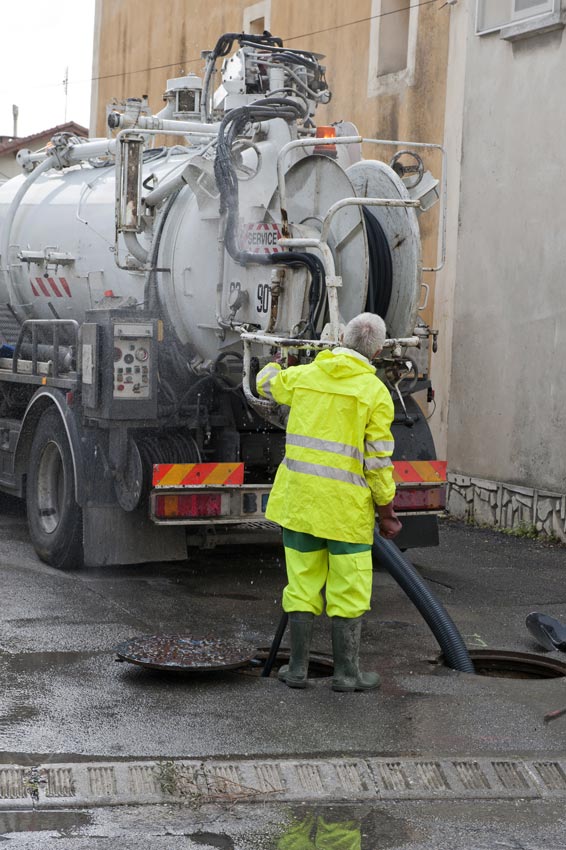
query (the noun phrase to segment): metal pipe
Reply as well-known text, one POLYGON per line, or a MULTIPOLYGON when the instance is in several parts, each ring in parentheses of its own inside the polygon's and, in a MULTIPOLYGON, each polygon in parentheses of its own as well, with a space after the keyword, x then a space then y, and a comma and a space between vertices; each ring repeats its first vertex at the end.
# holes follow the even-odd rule
POLYGON ((63 157, 64 161, 60 162, 57 157, 57 152, 53 149, 30 153, 23 150, 18 152, 17 157, 18 164, 24 169, 30 163, 44 162, 47 159, 51 159, 53 167, 64 167, 67 165, 77 164, 83 161, 103 156, 114 156, 116 148, 116 139, 98 139, 79 144, 70 145, 66 150, 63 157))
POLYGON ((270 316, 268 324, 265 330, 265 334, 271 334, 275 329, 277 322, 279 304, 279 300, 282 288, 282 283, 285 276, 285 272, 283 268, 276 268, 272 270, 271 281, 271 301, 270 316))
POLYGON ((217 136, 220 126, 220 122, 210 123, 206 123, 194 121, 182 121, 174 119, 163 119, 156 116, 139 116, 136 120, 120 113, 114 113, 116 122, 114 128, 127 129, 134 128, 138 130, 159 131, 163 132, 180 131, 184 133, 197 133, 210 136, 217 136))
POLYGON ((246 332, 241 332, 241 338, 244 343, 249 342, 255 342, 273 347, 291 347, 299 349, 305 349, 318 348, 322 349, 335 347, 336 343, 329 340, 309 340, 301 338, 292 338, 267 335, 264 333, 246 332))
MULTIPOLYGON (((336 342, 329 340, 310 340, 302 338, 292 338, 277 336, 266 335, 265 333, 246 332, 241 332, 241 337, 242 341, 254 342, 268 346, 274 347, 290 347, 300 349, 317 349, 332 348, 336 346, 336 342)), ((417 335, 411 337, 386 339, 382 348, 407 347, 420 347, 420 339, 417 335)))
POLYGON ((86 160, 104 156, 114 156, 116 151, 117 139, 99 139, 70 146, 69 150, 66 156, 70 164, 77 164, 86 160))
MULTIPOLYGON (((18 373, 17 365, 24 346, 29 345, 29 350, 32 356, 32 360, 37 358, 38 352, 41 356, 41 349, 55 348, 56 346, 61 352, 63 348, 59 346, 59 334, 55 335, 55 329, 70 327, 74 332, 75 343, 78 338, 79 326, 77 320, 71 319, 27 319, 22 324, 18 339, 16 342, 12 356, 12 372, 16 374, 18 373), (38 338, 38 329, 52 330, 53 346, 41 345, 38 338), (25 343, 24 341, 27 334, 31 330, 32 343, 25 343)), ((71 348, 65 347, 65 351, 64 358, 71 352, 71 348)), ((64 359, 61 365, 65 366, 64 359)))
POLYGON ((258 398, 252 393, 250 384, 251 366, 251 342, 242 335, 243 343, 243 364, 242 387, 246 400, 251 407, 259 413, 265 412, 266 413, 273 412, 276 405, 272 402, 266 400, 262 400, 258 398))
POLYGON ((328 239, 331 222, 335 214, 343 208, 349 206, 359 206, 363 207, 368 206, 399 207, 420 208, 420 200, 411 200, 380 198, 369 198, 351 197, 342 199, 334 203, 329 209, 324 219, 320 237, 321 241, 327 243, 328 239))
POLYGON ((226 219, 227 215, 224 211, 220 216, 218 230, 217 245, 218 267, 218 274, 216 288, 216 296, 215 300, 216 308, 216 320, 218 325, 226 329, 227 323, 222 314, 222 299, 224 288, 225 249, 225 237, 226 219))
POLYGON ((123 231, 122 235, 126 246, 130 254, 141 263, 144 265, 148 262, 149 250, 143 247, 139 241, 136 233, 131 231, 123 231))
MULTIPOLYGON (((119 231, 116 228, 114 259, 118 268, 132 270, 127 266, 124 265, 120 262, 118 240, 119 232, 122 232, 126 245, 130 251, 131 255, 143 265, 145 265, 152 248, 146 250, 139 242, 136 238, 128 240, 126 237, 127 231, 119 231)), ((122 165, 120 157, 117 156, 115 185, 117 190, 121 184, 121 169, 122 165)), ((117 145, 122 138, 126 137, 131 131, 126 129, 120 131, 114 141, 117 145)), ((184 132, 179 129, 174 131, 169 131, 165 134, 170 135, 186 136, 184 132)), ((147 131, 147 135, 156 135, 159 131, 155 130, 153 131, 147 131)), ((147 203, 147 199, 142 199, 144 203, 147 203)))
POLYGON ((327 289, 329 314, 331 330, 331 334, 337 343, 339 339, 340 316, 337 289, 342 286, 342 277, 335 275, 335 267, 334 258, 328 244, 318 239, 312 238, 308 238, 286 239, 284 238, 277 241, 280 245, 290 248, 296 247, 301 248, 316 248, 322 254, 326 272, 326 280, 325 284, 327 289))
POLYGON ((161 181, 157 186, 146 195, 142 199, 143 204, 148 207, 154 207, 158 205, 168 197, 173 194, 179 189, 188 184, 185 175, 186 164, 182 163, 183 168, 182 172, 172 177, 165 181, 161 181))

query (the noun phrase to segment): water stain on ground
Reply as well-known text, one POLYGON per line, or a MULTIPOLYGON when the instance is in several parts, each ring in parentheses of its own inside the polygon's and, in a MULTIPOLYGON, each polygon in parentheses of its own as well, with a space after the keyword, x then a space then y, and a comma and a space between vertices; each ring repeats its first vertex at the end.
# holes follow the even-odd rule
POLYGON ((217 850, 234 850, 235 846, 234 841, 228 835, 215 833, 203 832, 195 832, 197 833, 192 833, 187 836, 195 843, 209 847, 217 848, 217 850))
POLYGON ((32 721, 38 718, 40 714, 40 710, 31 705, 21 704, 9 711, 3 712, 0 716, 0 728, 9 728, 12 724, 32 721))
POLYGON ((26 811, 0 812, 0 836, 6 836, 13 833, 30 832, 48 832, 55 833, 62 838, 76 835, 93 821, 89 813, 73 811, 48 811, 34 810, 26 811))

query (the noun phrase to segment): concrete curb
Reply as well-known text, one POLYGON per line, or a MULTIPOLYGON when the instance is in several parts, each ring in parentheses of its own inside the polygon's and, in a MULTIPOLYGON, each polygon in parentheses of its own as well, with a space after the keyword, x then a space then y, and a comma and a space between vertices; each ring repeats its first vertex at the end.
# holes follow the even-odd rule
POLYGON ((562 799, 566 797, 566 759, 565 755, 547 759, 450 757, 439 759, 409 758, 355 758, 236 760, 187 760, 92 762, 38 765, 32 768, 13 765, 0 767, 0 810, 154 804, 181 802, 197 806, 206 803, 230 804, 237 802, 340 802, 374 800, 495 799, 562 799))

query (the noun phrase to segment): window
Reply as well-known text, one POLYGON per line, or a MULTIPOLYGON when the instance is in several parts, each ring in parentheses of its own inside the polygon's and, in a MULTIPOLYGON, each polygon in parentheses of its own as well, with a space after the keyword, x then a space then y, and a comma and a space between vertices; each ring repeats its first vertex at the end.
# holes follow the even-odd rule
POLYGON ((368 87, 368 96, 375 96, 391 92, 413 84, 414 76, 419 4, 411 0, 372 0, 371 9, 368 87))
POLYGON ((556 12, 560 10, 560 0, 477 0, 476 34, 483 34, 499 30, 510 24, 514 24, 556 12))
POLYGON ((251 21, 249 27, 247 31, 251 34, 258 35, 262 35, 266 28, 265 25, 265 21, 264 17, 260 17, 255 19, 251 21))
POLYGON ((408 51, 410 16, 407 0, 382 0, 381 9, 381 18, 379 26, 377 74, 380 76, 404 70, 408 63, 408 51))
POLYGON ((243 14, 243 32, 256 35, 262 35, 265 30, 270 30, 271 24, 271 0, 263 0, 245 8, 243 14))

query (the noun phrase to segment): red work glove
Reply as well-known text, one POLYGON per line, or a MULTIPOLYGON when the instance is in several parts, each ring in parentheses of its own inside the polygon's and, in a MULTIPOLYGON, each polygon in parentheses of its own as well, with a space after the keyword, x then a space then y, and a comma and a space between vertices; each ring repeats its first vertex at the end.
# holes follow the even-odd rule
POLYGON ((381 536, 387 539, 392 539, 396 537, 402 529, 402 525, 395 513, 393 507, 393 501, 388 504, 381 506, 377 506, 378 520, 379 528, 381 536))

